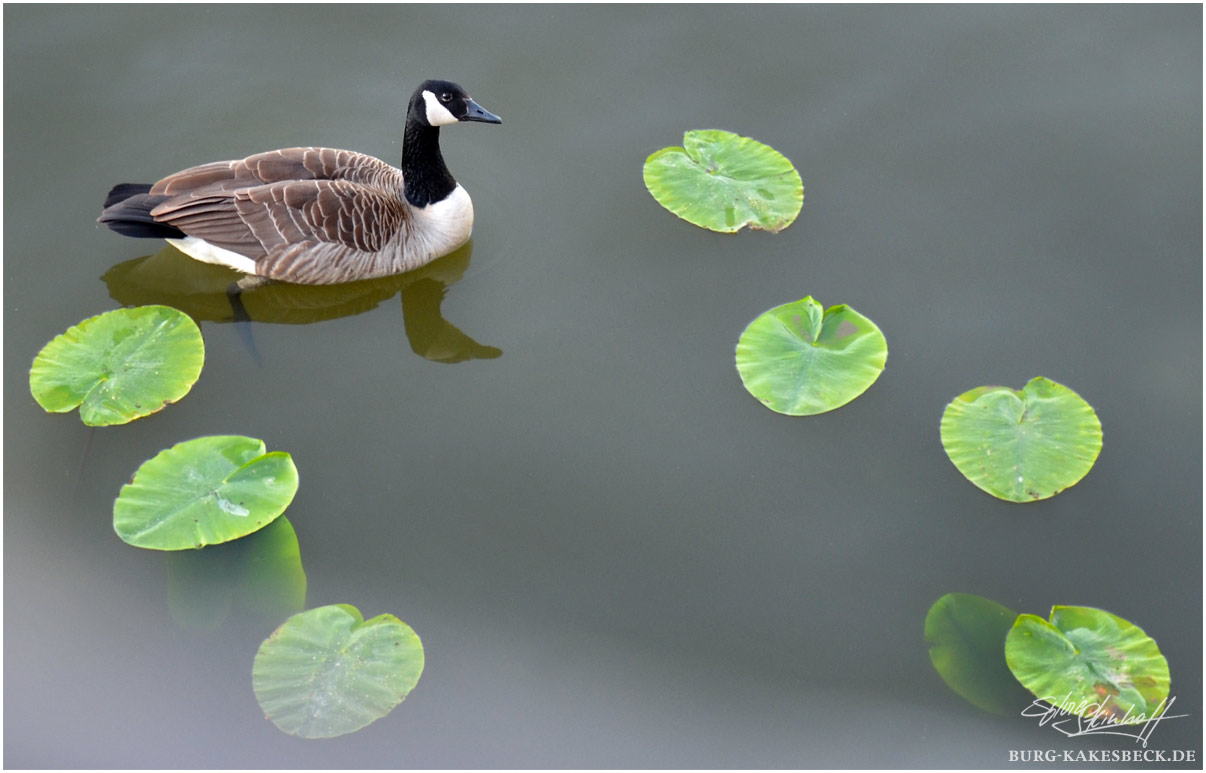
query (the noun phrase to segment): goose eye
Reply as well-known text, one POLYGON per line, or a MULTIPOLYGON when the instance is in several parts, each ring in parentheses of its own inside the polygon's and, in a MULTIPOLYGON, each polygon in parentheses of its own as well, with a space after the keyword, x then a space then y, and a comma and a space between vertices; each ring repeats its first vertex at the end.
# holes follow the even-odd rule
POLYGON ((452 94, 445 92, 440 95, 440 100, 445 103, 448 103, 452 101, 452 94))

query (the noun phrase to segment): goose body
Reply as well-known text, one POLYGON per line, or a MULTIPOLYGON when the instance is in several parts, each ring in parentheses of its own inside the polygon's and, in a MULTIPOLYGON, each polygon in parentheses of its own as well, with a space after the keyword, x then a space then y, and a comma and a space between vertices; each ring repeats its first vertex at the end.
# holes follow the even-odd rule
POLYGON ((410 99, 407 115, 400 169, 363 153, 320 147, 291 148, 261 153, 239 160, 215 162, 185 169, 152 184, 121 184, 111 189, 99 221, 118 233, 132 236, 164 238, 194 259, 230 267, 247 274, 298 284, 331 284, 395 274, 414 269, 454 250, 469 240, 473 222, 473 205, 467 192, 449 173, 439 149, 439 126, 468 121, 502 123, 498 117, 480 107, 455 83, 430 80, 421 84, 410 99))

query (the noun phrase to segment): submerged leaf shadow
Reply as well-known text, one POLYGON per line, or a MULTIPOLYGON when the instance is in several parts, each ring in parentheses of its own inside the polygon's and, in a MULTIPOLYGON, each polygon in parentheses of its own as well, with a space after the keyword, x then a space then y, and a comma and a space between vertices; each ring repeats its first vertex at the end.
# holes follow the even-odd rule
MULTIPOLYGON (((472 242, 460 249, 414 271, 393 276, 334 285, 267 284, 244 291, 233 300, 227 289, 243 275, 224 267, 198 262, 169 245, 156 254, 115 264, 102 277, 113 299, 127 306, 159 304, 175 307, 197 320, 221 323, 246 322, 285 324, 309 324, 365 313, 396 294, 400 294, 405 330, 412 351, 428 360, 449 363, 501 357, 501 349, 480 344, 442 317, 441 305, 448 288, 462 278, 471 260, 472 242)), ((254 343, 248 343, 255 357, 254 343)))
POLYGON ((168 608, 173 619, 182 629, 195 632, 215 630, 224 623, 234 609, 251 619, 275 622, 304 608, 307 585, 296 533, 286 517, 282 515, 263 529, 239 540, 198 550, 172 552, 166 555, 168 608))
POLYGON ((1005 658, 1005 639, 1018 616, 1016 612, 989 599, 972 594, 948 593, 934 603, 925 617, 924 630, 932 665, 949 687, 971 704, 987 712, 1000 715, 1016 714, 1025 708, 1031 697, 1010 671, 1005 658))

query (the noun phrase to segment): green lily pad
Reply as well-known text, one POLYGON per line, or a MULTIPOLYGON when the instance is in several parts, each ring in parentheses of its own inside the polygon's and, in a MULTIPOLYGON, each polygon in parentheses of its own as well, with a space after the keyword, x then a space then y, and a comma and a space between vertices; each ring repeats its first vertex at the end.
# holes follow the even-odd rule
POLYGON ((833 306, 826 310, 810 296, 798 301, 770 309, 752 321, 741 335, 736 348, 736 365, 746 389, 773 411, 791 415, 813 415, 838 408, 861 394, 875 382, 884 368, 887 356, 887 341, 874 323, 846 305, 833 306))
POLYGON ((1168 697, 1170 686, 1169 668, 1155 641, 1141 629, 1128 621, 1102 610, 1086 607, 1054 606, 1049 622, 1035 615, 1023 614, 1018 617, 1006 639, 1005 658, 1015 677, 1037 697, 1076 715, 1086 717, 1107 715, 1120 720, 1128 715, 1134 720, 1141 714, 1151 718, 1168 697))
POLYGON ((280 452, 267 453, 263 441, 241 436, 209 436, 183 442, 160 453, 140 466, 131 483, 124 485, 114 504, 114 528, 120 537, 133 546, 163 550, 181 550, 226 542, 257 531, 278 517, 291 502, 298 487, 298 473, 288 453, 280 452))
POLYGON ((934 602, 925 619, 925 636, 933 666, 949 687, 970 703, 985 711, 1001 715, 1016 714, 1030 702, 1027 694, 1007 666, 1004 655, 1005 639, 1017 617, 1016 612, 988 599, 970 594, 950 593, 934 602))
POLYGON ((799 174, 788 159, 772 148, 755 140, 722 130, 694 130, 685 133, 683 147, 668 147, 654 153, 645 160, 643 173, 645 185, 654 198, 669 211, 695 225, 718 232, 733 233, 744 227, 777 232, 791 224, 802 209, 803 185, 799 174))
POLYGON ((253 688, 263 712, 284 732, 305 738, 327 738, 351 733, 388 714, 407 696, 419 679, 425 663, 421 641, 412 629, 393 615, 382 614, 365 622, 356 607, 339 603, 310 610, 292 616, 261 644, 253 664, 253 688))
POLYGON ((946 407, 941 422, 941 440, 947 454, 958 470, 976 486, 998 498, 1015 502, 1025 502, 1048 498, 1079 482, 1091 469, 1102 447, 1102 427, 1091 406, 1070 389, 1043 377, 1036 377, 1021 390, 988 386, 976 388, 957 397, 946 407))
POLYGON ((91 426, 119 425, 156 412, 187 394, 200 375, 204 359, 204 344, 199 328, 186 314, 167 306, 145 306, 111 311, 86 319, 52 340, 37 354, 30 371, 30 388, 34 399, 48 412, 67 412, 79 407, 82 423, 91 426))

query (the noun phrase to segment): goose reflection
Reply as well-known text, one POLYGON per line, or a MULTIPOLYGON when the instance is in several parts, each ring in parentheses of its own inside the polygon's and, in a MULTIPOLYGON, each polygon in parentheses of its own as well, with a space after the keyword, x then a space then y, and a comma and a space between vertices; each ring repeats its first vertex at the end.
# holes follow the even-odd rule
POLYGON ((156 254, 116 264, 102 276, 112 298, 125 306, 163 304, 182 310, 196 320, 222 323, 254 321, 262 323, 307 324, 359 314, 372 309, 395 294, 400 294, 406 338, 415 354, 435 362, 451 363, 501 357, 501 349, 479 343, 442 317, 441 305, 448 288, 461 279, 469 266, 473 242, 414 271, 387 277, 335 285, 266 284, 231 294, 228 290, 241 275, 227 268, 195 261, 169 245, 156 254))

